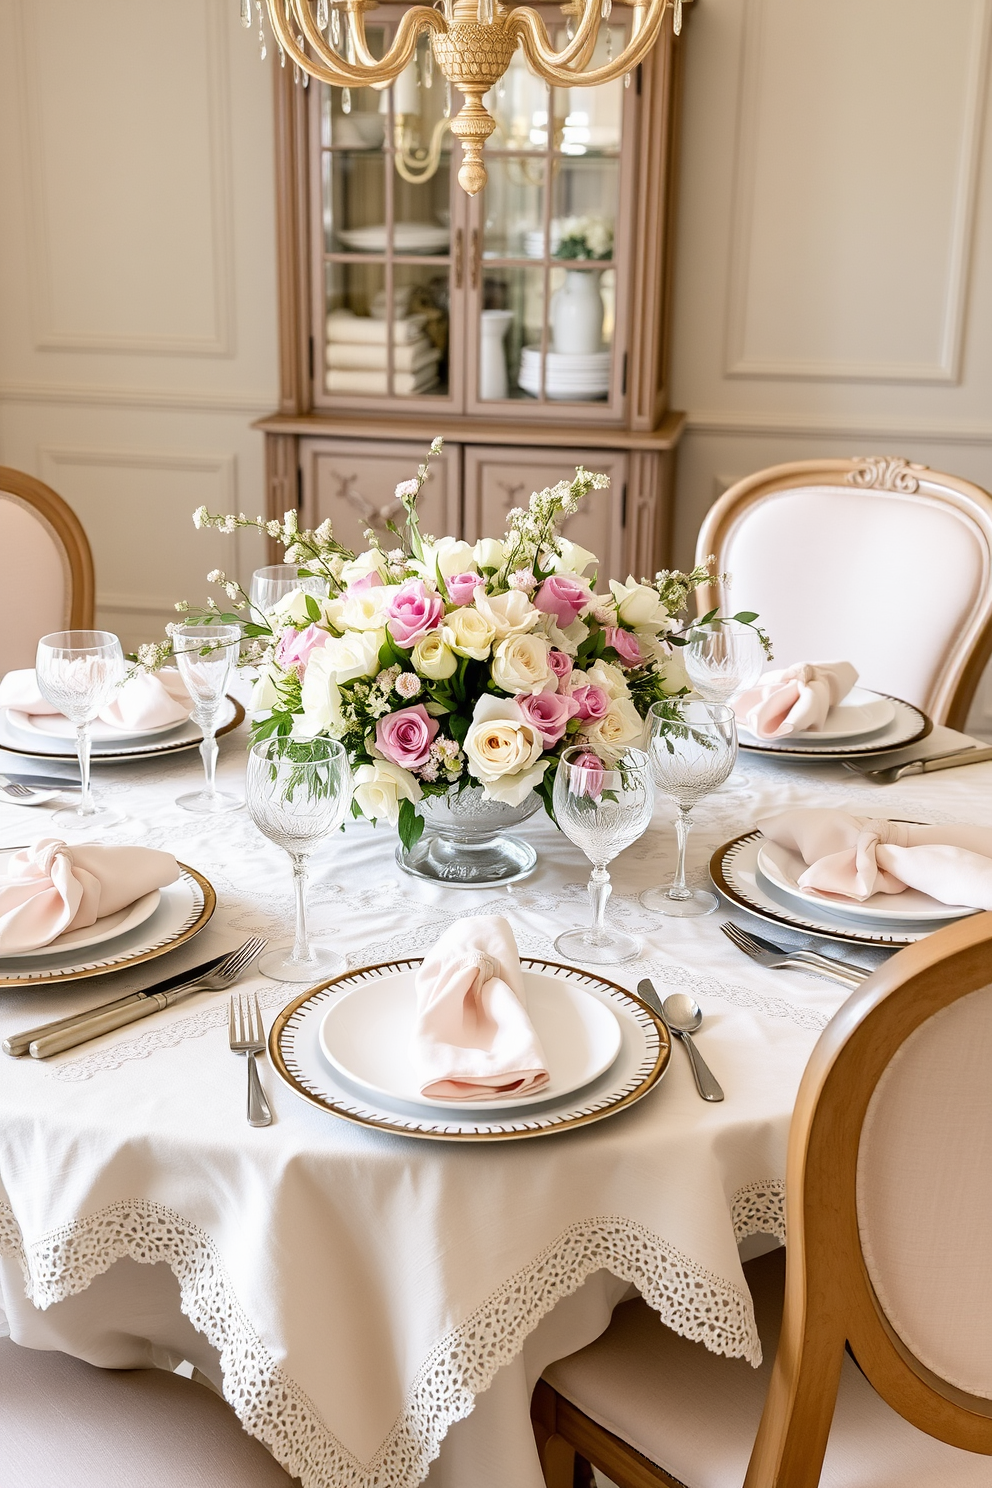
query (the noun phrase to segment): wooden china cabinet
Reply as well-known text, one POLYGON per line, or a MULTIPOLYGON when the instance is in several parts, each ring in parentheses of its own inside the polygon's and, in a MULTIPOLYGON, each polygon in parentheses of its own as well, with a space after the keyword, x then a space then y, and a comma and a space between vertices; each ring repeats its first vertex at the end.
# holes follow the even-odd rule
MULTIPOLYGON (((412 474, 434 435, 446 440, 422 499, 424 530, 474 539, 504 531, 506 512, 581 465, 610 474, 611 489, 591 496, 567 526, 567 535, 600 555, 603 575, 651 574, 667 562, 673 467, 685 415, 668 409, 668 349, 682 43, 667 24, 655 49, 628 79, 594 88, 552 89, 529 72, 520 52, 487 103, 498 124, 485 153, 490 183, 473 199, 457 185, 458 150, 446 120, 458 108, 422 37, 415 64, 386 92, 295 84, 291 67, 276 71, 277 200, 281 374, 281 408, 257 424, 266 434, 269 513, 297 506, 307 527, 329 517, 341 542, 359 549, 364 531, 397 516, 394 487, 412 474)), ((620 51, 629 27, 628 8, 617 5, 601 28, 596 63, 620 51)), ((387 48, 403 7, 383 3, 368 20, 373 50, 387 48)), ((540 5, 551 33, 564 45, 566 19, 557 7, 540 5)))

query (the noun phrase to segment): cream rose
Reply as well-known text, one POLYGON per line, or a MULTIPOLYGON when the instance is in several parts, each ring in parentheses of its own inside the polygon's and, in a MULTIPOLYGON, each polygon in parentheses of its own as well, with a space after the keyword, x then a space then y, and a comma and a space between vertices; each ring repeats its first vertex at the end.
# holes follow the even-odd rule
POLYGON ((491 671, 493 681, 504 691, 510 693, 537 693, 547 690, 556 690, 557 678, 550 666, 548 659, 550 648, 544 637, 535 635, 514 635, 499 642, 494 650, 491 671))
POLYGON ((503 564, 505 553, 505 547, 501 540, 489 538, 479 539, 472 550, 476 565, 481 569, 497 569, 503 564))
POLYGON ((452 611, 446 616, 442 634, 443 643, 458 655, 484 661, 488 656, 495 637, 494 627, 473 607, 463 607, 452 611))
POLYGON ((541 612, 537 610, 525 593, 519 590, 511 590, 501 594, 490 596, 478 591, 474 601, 474 607, 493 627, 497 640, 501 641, 512 635, 519 635, 532 630, 541 618, 541 612))
POLYGON ((386 613, 399 586, 395 585, 383 585, 353 592, 345 597, 340 607, 339 616, 334 622, 339 629, 358 631, 379 630, 385 626, 386 613))
POLYGON ((628 697, 614 700, 605 716, 597 722, 584 725, 582 731, 586 740, 606 758, 616 757, 625 746, 642 737, 644 724, 633 703, 628 697))
POLYGON ((323 733, 339 739, 345 731, 345 721, 341 710, 340 693, 333 662, 326 646, 312 653, 304 677, 301 691, 302 715, 294 722, 293 733, 298 737, 315 737, 323 733))
POLYGON ((480 782, 487 797, 517 806, 539 782, 550 761, 540 759, 544 746, 540 731, 527 720, 518 705, 511 699, 485 695, 478 700, 463 746, 468 762, 469 774, 480 782))
POLYGON ((372 549, 358 555, 354 559, 344 563, 341 568, 340 579, 341 583, 346 586, 366 577, 373 572, 381 574, 385 572, 386 561, 383 554, 376 549, 372 549))
POLYGON ((656 590, 634 580, 633 576, 628 575, 627 584, 622 584, 614 580, 610 580, 610 588, 615 601, 619 620, 628 627, 644 627, 652 631, 670 629, 673 622, 656 590))
POLYGON ((464 572, 476 571, 476 562, 472 546, 465 541, 446 536, 433 543, 425 543, 423 560, 411 565, 430 579, 435 580, 439 572, 443 579, 464 572))
POLYGON ((595 554, 568 539, 561 538, 558 543, 560 554, 549 554, 543 564, 546 569, 557 572, 568 572, 581 576, 590 565, 599 566, 599 561, 595 554))
POLYGON ((623 672, 613 664, 599 659, 588 669, 587 681, 592 684, 601 687, 611 699, 624 699, 629 697, 629 689, 623 672))
POLYGON ((373 763, 360 765, 353 773, 354 798, 365 817, 373 821, 382 819, 392 826, 397 823, 401 799, 407 799, 415 803, 422 798, 422 790, 416 779, 411 773, 387 760, 377 760, 373 763))
POLYGON ((325 597, 308 595, 301 589, 295 589, 284 595, 266 614, 272 624, 273 630, 278 631, 288 625, 303 627, 311 623, 312 617, 307 604, 308 597, 318 608, 321 619, 326 621, 330 619, 335 602, 325 597))
POLYGON ((413 666, 419 674, 433 680, 440 680, 448 678, 457 670, 458 662, 455 655, 444 642, 440 631, 435 631, 425 637, 414 646, 412 654, 413 666))
POLYGON ((668 652, 661 655, 657 661, 657 670, 665 690, 670 695, 679 693, 690 688, 691 685, 688 678, 682 653, 682 647, 672 647, 668 652))
POLYGON ((579 647, 589 634, 589 627, 584 620, 577 619, 563 629, 558 625, 555 615, 545 614, 542 618, 542 628, 551 646, 571 657, 576 655, 579 647))
POLYGON ((311 658, 311 666, 318 653, 323 660, 327 675, 341 684, 361 677, 375 675, 379 670, 379 651, 385 641, 385 629, 349 631, 341 637, 330 637, 323 648, 311 658))
POLYGON ((275 706, 279 699, 276 682, 280 674, 277 669, 270 666, 266 666, 261 669, 253 687, 250 699, 249 708, 251 713, 269 711, 275 706))

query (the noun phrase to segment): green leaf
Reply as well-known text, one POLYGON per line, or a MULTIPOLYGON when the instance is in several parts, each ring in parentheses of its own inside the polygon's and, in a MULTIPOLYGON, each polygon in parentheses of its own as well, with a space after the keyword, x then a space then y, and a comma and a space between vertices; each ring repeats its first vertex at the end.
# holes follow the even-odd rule
POLYGON ((308 617, 311 622, 319 621, 321 617, 321 610, 315 598, 309 594, 304 594, 306 612, 308 617))
POLYGON ((400 802, 398 822, 398 834, 405 850, 409 851, 419 839, 426 827, 423 819, 418 812, 413 802, 408 799, 404 799, 400 802))
POLYGON ((748 625, 752 624, 758 617, 758 612, 740 611, 732 617, 735 621, 748 625))
POLYGON ((718 605, 694 623, 700 627, 712 622, 718 613, 718 605))
POLYGON ((448 727, 453 738, 460 744, 463 742, 468 730, 470 726, 470 719, 462 715, 453 712, 448 719, 448 727))

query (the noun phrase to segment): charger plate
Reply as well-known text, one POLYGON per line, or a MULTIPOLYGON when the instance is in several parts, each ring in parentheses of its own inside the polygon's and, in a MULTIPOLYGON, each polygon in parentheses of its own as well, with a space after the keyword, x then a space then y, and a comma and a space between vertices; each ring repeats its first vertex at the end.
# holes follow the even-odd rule
POLYGON ((913 944, 940 927, 953 921, 955 911, 951 910, 947 919, 937 922, 908 922, 897 926, 889 922, 845 919, 828 907, 795 900, 765 878, 758 865, 758 856, 765 840, 760 830, 752 830, 719 847, 710 858, 709 871, 714 885, 726 900, 771 923, 810 935, 856 944, 897 947, 913 944))
MULTIPOLYGON (((119 740, 93 740, 91 758, 93 765, 154 757, 199 747, 203 740, 202 729, 191 719, 184 724, 177 725, 157 740, 148 737, 121 735, 119 740)), ((68 740, 42 734, 37 730, 20 730, 9 718, 9 710, 0 708, 0 751, 36 758, 76 761, 76 752, 68 740)), ((226 711, 220 716, 225 720, 217 730, 218 738, 237 728, 245 719, 245 710, 237 700, 228 695, 226 711)))
POLYGON ((273 1068, 296 1095, 321 1109, 360 1125, 423 1139, 467 1142, 516 1140, 568 1131, 608 1117, 636 1103, 649 1093, 667 1068, 672 1047, 666 1028, 634 994, 592 973, 533 958, 520 958, 523 972, 562 980, 599 999, 615 1015, 621 1031, 620 1051, 608 1069, 580 1090, 541 1101, 485 1113, 470 1106, 449 1106, 443 1117, 435 1107, 371 1092, 352 1082, 331 1065, 320 1047, 320 1030, 335 999, 356 992, 381 978, 408 975, 420 968, 421 957, 359 969, 305 991, 279 1013, 270 1032, 268 1046, 273 1068))
POLYGON ((0 958, 0 987, 43 986, 101 975, 105 973, 135 966, 162 956, 195 936, 211 918, 216 905, 216 895, 209 881, 194 870, 180 863, 180 878, 161 890, 158 906, 146 921, 101 944, 102 955, 89 957, 70 947, 42 956, 0 958))
POLYGON ((826 761, 886 753, 918 742, 930 734, 933 728, 932 720, 919 708, 891 695, 873 694, 892 703, 894 714, 890 722, 867 735, 844 742, 817 742, 816 734, 793 735, 781 740, 757 740, 743 731, 739 741, 741 750, 792 759, 826 761))

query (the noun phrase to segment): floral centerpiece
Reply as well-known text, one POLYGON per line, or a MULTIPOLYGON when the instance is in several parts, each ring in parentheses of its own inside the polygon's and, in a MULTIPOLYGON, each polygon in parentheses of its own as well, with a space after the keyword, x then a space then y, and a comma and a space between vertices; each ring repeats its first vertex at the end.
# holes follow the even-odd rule
POLYGON ((559 534, 584 497, 608 486, 608 477, 579 468, 574 478, 532 495, 528 508, 512 510, 505 535, 470 544, 450 536, 431 537, 422 532, 416 503, 429 471, 429 456, 416 475, 395 489, 406 515, 404 529, 389 526, 396 544, 387 549, 370 530, 367 549, 358 555, 341 547, 326 521, 314 531, 301 530, 293 510, 281 521, 212 515, 203 507, 194 514, 195 525, 229 532, 248 526, 280 540, 300 575, 326 581, 326 597, 293 590, 265 615, 253 611, 242 588, 216 570, 209 578, 223 586, 234 607, 226 615, 212 599, 205 615, 240 622, 249 644, 245 658, 258 668, 253 736, 286 735, 302 740, 328 735, 343 742, 354 770, 354 814, 395 824, 405 848, 409 849, 425 830, 419 803, 476 787, 484 800, 518 806, 535 791, 552 814, 553 779, 561 750, 578 743, 609 764, 642 734, 643 719, 652 704, 688 691, 674 631, 690 591, 710 577, 706 569, 657 573, 652 581, 614 581, 598 593, 596 556, 559 534))
POLYGON ((608 218, 589 215, 564 217, 556 223, 557 240, 553 245, 554 257, 567 260, 607 260, 612 257, 614 242, 614 226, 608 218))

